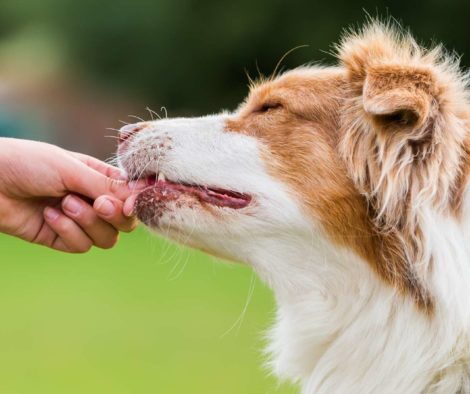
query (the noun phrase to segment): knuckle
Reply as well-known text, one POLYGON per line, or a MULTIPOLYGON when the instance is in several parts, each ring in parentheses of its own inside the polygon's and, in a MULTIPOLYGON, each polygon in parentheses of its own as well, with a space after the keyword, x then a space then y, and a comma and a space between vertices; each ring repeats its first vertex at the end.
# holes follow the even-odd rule
POLYGON ((124 183, 121 181, 111 178, 107 177, 109 178, 106 178, 106 189, 110 191, 112 194, 116 194, 120 189, 124 183))
POLYGON ((64 217, 62 217, 56 222, 55 226, 58 232, 59 232, 62 234, 69 234, 73 232, 73 227, 72 222, 64 217))

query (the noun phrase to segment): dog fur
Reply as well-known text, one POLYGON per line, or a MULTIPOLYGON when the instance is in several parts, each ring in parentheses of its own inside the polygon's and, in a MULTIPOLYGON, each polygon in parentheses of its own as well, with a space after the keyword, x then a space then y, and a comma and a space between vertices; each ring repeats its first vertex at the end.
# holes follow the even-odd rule
POLYGON ((221 257, 249 264, 273 289, 278 306, 277 321, 270 334, 271 367, 281 377, 300 382, 303 393, 470 393, 470 202, 468 197, 470 108, 467 74, 460 71, 457 59, 439 47, 423 50, 409 34, 387 23, 372 22, 359 31, 346 34, 337 47, 338 65, 331 67, 305 66, 252 85, 247 100, 234 112, 198 118, 181 118, 144 122, 123 128, 119 156, 120 164, 132 178, 144 178, 161 173, 172 182, 221 188, 251 196, 251 202, 240 210, 206 204, 191 194, 168 194, 152 185, 137 197, 136 212, 144 223, 164 236, 221 257))

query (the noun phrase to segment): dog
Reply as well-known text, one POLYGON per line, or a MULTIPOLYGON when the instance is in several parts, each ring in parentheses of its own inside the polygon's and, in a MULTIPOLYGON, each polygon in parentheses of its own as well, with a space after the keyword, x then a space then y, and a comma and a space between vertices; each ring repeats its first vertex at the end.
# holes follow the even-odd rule
POLYGON ((440 46, 429 49, 420 47, 409 33, 389 22, 372 21, 358 31, 346 33, 336 48, 338 63, 334 67, 305 66, 251 84, 249 95, 236 111, 195 118, 180 118, 141 122, 121 128, 117 159, 131 179, 145 179, 148 186, 136 197, 135 210, 141 222, 164 236, 222 258, 247 263, 273 289, 277 304, 277 320, 270 333, 270 365, 278 376, 300 383, 302 393, 470 393, 470 236, 469 232, 470 110, 468 75, 460 70, 457 57, 444 51, 440 46))

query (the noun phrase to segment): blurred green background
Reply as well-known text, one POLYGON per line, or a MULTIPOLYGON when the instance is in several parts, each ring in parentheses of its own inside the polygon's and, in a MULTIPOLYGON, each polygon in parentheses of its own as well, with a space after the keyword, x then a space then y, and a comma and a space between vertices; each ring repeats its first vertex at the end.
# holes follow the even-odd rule
MULTIPOLYGON (((259 73, 270 74, 283 54, 297 45, 309 45, 290 54, 282 64, 287 69, 309 62, 333 62, 328 52, 343 28, 360 25, 367 14, 394 17, 410 28, 423 43, 444 42, 447 48, 463 55, 462 63, 468 66, 470 2, 457 0, 371 1, 242 0, 235 2, 200 0, 159 0, 147 1, 115 0, 0 0, 0 135, 42 140, 107 159, 116 148, 111 129, 121 127, 120 120, 131 122, 130 114, 147 118, 146 106, 158 111, 164 105, 170 116, 195 115, 235 108, 247 92, 245 70, 255 79, 259 73)), ((253 275, 247 267, 223 264, 198 252, 171 245, 141 230, 123 236, 118 246, 110 251, 95 250, 86 255, 74 256, 57 253, 0 235, 0 394, 47 393, 109 393, 115 394, 181 393, 227 394, 236 393, 295 393, 295 387, 280 384, 263 369, 263 334, 274 318, 273 296, 253 275), (242 319, 242 315, 253 283, 255 288, 242 319)))
POLYGON ((183 393, 231 394, 240 393, 295 393, 288 386, 279 386, 263 369, 263 333, 273 314, 273 303, 269 291, 258 282, 254 283, 253 295, 245 315, 241 316, 255 277, 248 268, 226 265, 199 253, 157 240, 142 229, 131 235, 123 235, 120 244, 111 251, 96 250, 86 255, 65 255, 1 236, 2 260, 0 268, 0 394, 36 393, 57 394, 111 393, 116 394, 183 393))

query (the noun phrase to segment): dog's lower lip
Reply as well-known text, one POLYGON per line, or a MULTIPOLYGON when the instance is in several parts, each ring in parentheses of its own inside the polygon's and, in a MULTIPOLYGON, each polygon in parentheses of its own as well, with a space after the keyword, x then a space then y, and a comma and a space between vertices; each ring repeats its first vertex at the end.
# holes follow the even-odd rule
POLYGON ((251 196, 234 191, 218 188, 211 188, 204 186, 173 182, 168 180, 163 177, 158 178, 156 174, 153 174, 146 177, 145 180, 148 187, 146 190, 152 188, 157 196, 163 199, 176 199, 183 194, 191 195, 197 198, 201 201, 220 207, 225 207, 235 209, 240 209, 246 207, 251 201, 251 196))

